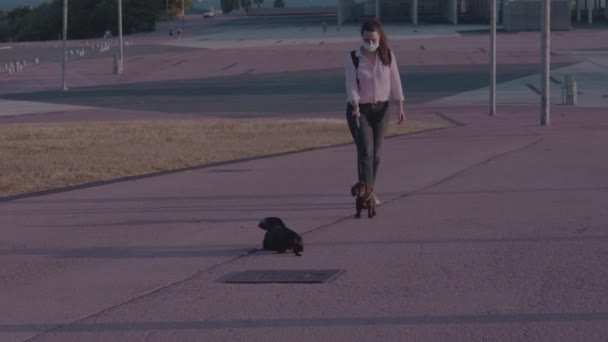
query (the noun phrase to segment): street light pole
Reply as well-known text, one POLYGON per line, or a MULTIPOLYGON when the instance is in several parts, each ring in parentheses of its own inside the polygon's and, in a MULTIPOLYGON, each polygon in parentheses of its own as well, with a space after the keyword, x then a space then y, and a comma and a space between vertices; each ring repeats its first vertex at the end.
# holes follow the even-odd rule
POLYGON ((123 72, 124 65, 123 64, 124 58, 123 49, 123 29, 122 8, 122 0, 118 0, 118 18, 119 24, 118 22, 119 28, 119 53, 118 70, 118 74, 122 74, 123 72))
POLYGON ((550 47, 551 19, 550 12, 551 14, 551 0, 543 0, 541 7, 542 8, 541 15, 542 32, 541 35, 541 64, 542 62, 541 75, 541 125, 545 126, 550 124, 550 47))
POLYGON ((493 116, 496 114, 496 56, 496 41, 497 19, 497 0, 491 0, 491 12, 490 16, 491 22, 491 42, 490 55, 491 75, 490 98, 490 115, 493 116))
POLYGON ((68 91, 66 76, 67 62, 68 53, 67 55, 67 39, 68 17, 68 0, 63 0, 63 27, 62 31, 63 39, 63 43, 62 54, 63 52, 62 61, 62 91, 68 91))

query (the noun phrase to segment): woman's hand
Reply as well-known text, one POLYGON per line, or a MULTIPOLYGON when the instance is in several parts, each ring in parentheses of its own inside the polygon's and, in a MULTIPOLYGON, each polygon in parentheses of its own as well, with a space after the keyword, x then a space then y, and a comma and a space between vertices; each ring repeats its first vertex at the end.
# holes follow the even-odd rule
POLYGON ((353 106, 352 115, 356 118, 360 117, 360 111, 358 102, 354 102, 353 100, 352 104, 353 106))
POLYGON ((406 115, 403 107, 403 103, 402 102, 399 104, 398 115, 398 124, 402 124, 405 120, 406 119, 406 115))

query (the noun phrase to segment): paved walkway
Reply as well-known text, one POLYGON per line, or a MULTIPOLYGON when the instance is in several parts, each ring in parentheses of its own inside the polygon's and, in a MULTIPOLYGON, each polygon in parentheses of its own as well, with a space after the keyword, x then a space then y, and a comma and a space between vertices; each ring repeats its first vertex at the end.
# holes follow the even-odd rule
MULTIPOLYGON (((566 75, 572 75, 577 83, 577 106, 582 107, 599 107, 604 108, 608 107, 608 68, 599 67, 586 62, 552 70, 551 89, 550 95, 552 104, 557 105, 563 104, 563 98, 562 93, 566 75)), ((541 85, 541 76, 536 74, 509 81, 497 85, 497 103, 502 105, 525 104, 531 105, 539 102, 541 85)), ((475 90, 441 98, 427 103, 431 105, 482 105, 487 103, 490 91, 488 86, 475 90)))
MULTIPOLYGON (((110 58, 86 58, 74 61, 69 65, 68 84, 73 90, 66 95, 57 90, 59 63, 45 63, 29 68, 16 75, 0 74, 0 94, 39 90, 51 91, 29 95, 12 95, 14 99, 42 102, 46 101, 93 107, 118 107, 122 109, 176 113, 199 112, 204 106, 206 114, 237 115, 251 111, 261 115, 283 113, 291 106, 289 113, 334 112, 341 107, 342 87, 342 70, 346 51, 353 47, 353 43, 341 43, 318 45, 279 46, 263 49, 246 48, 220 49, 185 49, 165 52, 157 45, 135 45, 141 55, 130 55, 125 75, 111 75, 110 58), (273 87, 281 88, 286 93, 273 99, 261 96, 256 91, 276 91, 273 87), (238 82, 241 89, 238 95, 234 91, 234 82, 238 82), (77 88, 83 86, 105 85, 100 88, 77 88), (321 92, 317 81, 328 87, 321 92)), ((477 105, 486 102, 489 92, 487 88, 487 39, 486 35, 472 34, 456 38, 420 38, 404 41, 394 41, 392 47, 399 58, 408 102, 437 100, 431 103, 438 106, 477 105)), ((560 82, 565 74, 571 73, 577 78, 579 89, 579 106, 602 107, 608 105, 607 81, 608 64, 605 51, 608 47, 607 31, 581 31, 556 34, 552 43, 557 54, 551 58, 553 65, 558 68, 553 70, 552 99, 555 105, 561 103, 560 82)), ((497 100, 499 104, 535 104, 539 101, 534 89, 540 89, 536 66, 539 60, 537 38, 533 33, 499 35, 499 80, 507 75, 509 81, 499 84, 497 100), (510 76, 519 73, 529 76, 510 76)), ((14 102, 0 102, 0 114, 14 115, 15 108, 14 102)), ((37 104, 36 112, 57 112, 56 107, 37 104)), ((30 115, 34 107, 23 108, 22 113, 30 115)))
MULTIPOLYGON (((321 31, 310 32, 286 29, 289 34, 295 34, 295 39, 283 39, 278 28, 270 35, 268 29, 253 27, 238 27, 233 29, 224 28, 216 35, 212 29, 202 26, 200 33, 193 33, 194 37, 187 36, 180 41, 167 39, 139 37, 133 38, 134 45, 126 48, 125 74, 121 75, 112 75, 112 54, 116 53, 116 48, 113 44, 110 51, 102 53, 90 52, 91 45, 99 41, 77 42, 88 51, 86 57, 70 60, 67 78, 69 87, 75 87, 175 80, 209 79, 216 77, 254 75, 300 71, 323 72, 330 69, 342 70, 346 53, 356 47, 359 38, 355 27, 344 28, 339 35, 334 32, 321 37, 321 31), (181 45, 191 45, 196 48, 161 45, 167 43, 181 45), (239 36, 247 31, 250 36, 239 36)), ((489 39, 487 34, 475 34, 455 35, 454 28, 439 25, 422 27, 414 34, 414 28, 407 26, 397 27, 391 36, 392 48, 398 56, 399 63, 404 66, 471 65, 486 65, 489 60, 489 39)), ((60 87, 61 65, 56 60, 41 58, 41 64, 27 68, 22 72, 10 75, 0 70, 0 95, 46 90, 55 91, 60 87)), ((523 32, 515 34, 499 34, 498 39, 498 56, 499 70, 515 65, 539 63, 539 38, 537 32, 523 32)), ((572 50, 579 51, 594 48, 608 49, 608 30, 577 30, 570 32, 559 32, 552 36, 552 49, 560 54, 551 57, 554 64, 581 60, 581 55, 567 53, 572 50)), ((29 66, 34 55, 29 49, 15 46, 12 50, 13 59, 21 59, 27 54, 29 66)), ((54 50, 46 53, 53 55, 61 55, 54 50)))
POLYGON ((604 155, 608 140, 608 118, 604 110, 553 108, 554 126, 539 128, 536 107, 499 108, 500 117, 488 118, 479 107, 411 109, 421 115, 443 112, 468 125, 387 140, 378 189, 382 204, 375 219, 352 220, 353 200, 348 193, 354 179, 354 149, 350 145, 51 195, 0 203, 0 340, 67 341, 411 341, 519 340, 524 341, 604 341, 608 336, 608 257, 607 240, 608 162, 604 155), (299 269, 336 268, 347 270, 336 281, 319 285, 229 285, 215 281, 233 271, 253 269, 299 269), (263 253, 243 254, 260 245, 263 233, 255 224, 266 215, 278 215, 305 238, 303 257, 263 253))

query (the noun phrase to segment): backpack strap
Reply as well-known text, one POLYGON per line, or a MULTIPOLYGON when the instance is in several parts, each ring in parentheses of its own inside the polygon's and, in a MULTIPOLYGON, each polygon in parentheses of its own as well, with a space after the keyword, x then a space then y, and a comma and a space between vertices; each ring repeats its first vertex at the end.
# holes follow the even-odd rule
MULTIPOLYGON (((355 67, 355 69, 358 69, 359 63, 359 59, 356 55, 356 50, 352 50, 351 53, 351 57, 353 64, 355 67)), ((392 64, 392 52, 389 48, 388 50, 389 66, 392 64)))
POLYGON ((351 53, 351 57, 353 64, 355 67, 355 69, 358 69, 359 63, 359 59, 356 54, 356 50, 352 50, 351 53))
MULTIPOLYGON (((351 56, 352 62, 355 68, 355 74, 357 75, 357 71, 359 64, 359 59, 356 54, 356 50, 352 50, 350 54, 351 56)), ((357 85, 359 86, 359 80, 357 76, 357 85)))

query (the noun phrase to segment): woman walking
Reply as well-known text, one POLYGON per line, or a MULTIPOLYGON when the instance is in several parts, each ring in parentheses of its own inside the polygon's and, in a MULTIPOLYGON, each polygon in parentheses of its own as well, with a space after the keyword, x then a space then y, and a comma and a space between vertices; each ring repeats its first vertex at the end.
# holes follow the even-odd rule
MULTIPOLYGON (((375 182, 380 162, 382 142, 388 127, 389 119, 388 109, 390 101, 398 102, 398 125, 406 119, 403 104, 404 99, 400 76, 395 56, 388 46, 387 39, 380 22, 373 20, 363 24, 361 28, 362 46, 350 52, 345 61, 345 68, 347 100, 347 120, 350 131, 357 147, 358 157, 358 180, 373 186, 375 182)), ((379 204, 378 198, 374 196, 375 202, 379 204)))

